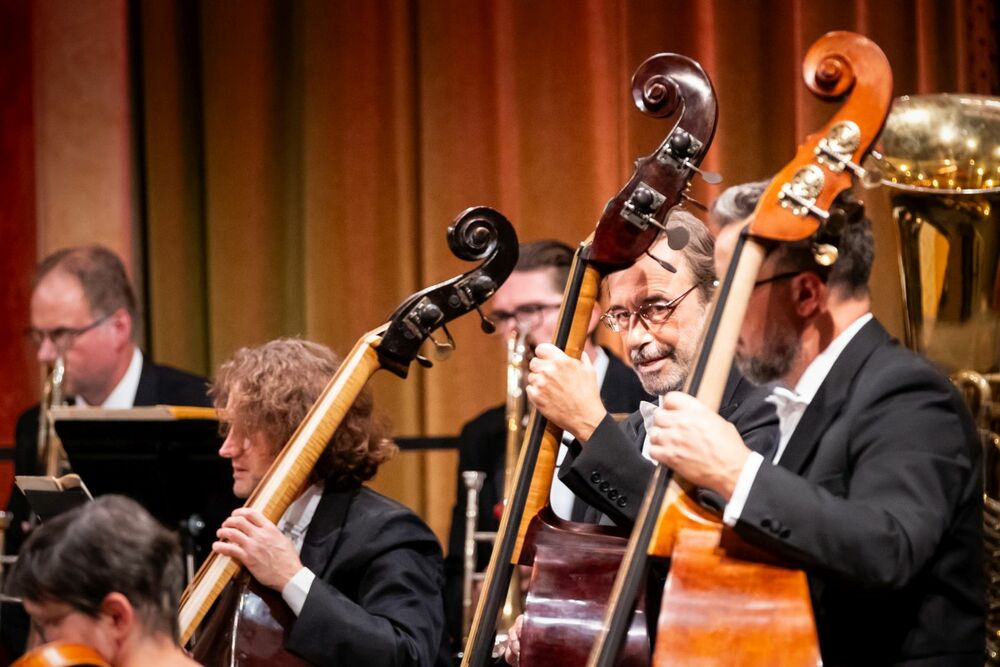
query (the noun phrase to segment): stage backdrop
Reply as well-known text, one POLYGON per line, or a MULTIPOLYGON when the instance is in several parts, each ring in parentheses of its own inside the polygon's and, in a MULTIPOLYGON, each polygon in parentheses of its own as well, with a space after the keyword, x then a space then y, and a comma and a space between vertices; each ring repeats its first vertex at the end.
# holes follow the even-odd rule
MULTIPOLYGON (((808 45, 830 29, 864 32, 883 47, 895 70, 895 94, 952 91, 997 93, 997 37, 993 3, 984 0, 811 2, 544 0, 336 1, 42 0, 32 4, 35 107, 36 216, 22 222, 37 229, 38 255, 70 242, 99 239, 124 253, 144 294, 147 348, 158 361, 206 373, 238 348, 283 335, 304 335, 345 352, 409 293, 469 268, 448 252, 444 230, 469 205, 492 205, 513 221, 523 241, 555 236, 575 245, 591 231, 605 203, 629 177, 635 157, 652 152, 671 124, 643 117, 631 104, 629 79, 636 66, 651 54, 669 50, 698 59, 716 83, 720 112, 719 130, 705 165, 733 184, 770 175, 790 158, 798 142, 833 112, 808 94, 801 81, 800 65, 808 45)), ((400 436, 456 434, 463 422, 502 400, 502 344, 482 334, 474 315, 451 327, 459 347, 451 359, 427 371, 415 368, 406 382, 383 376, 374 382, 378 405, 400 436)), ((419 510, 441 537, 447 530, 455 483, 454 452, 405 453, 379 473, 374 486, 419 510)), ((879 230, 881 258, 876 277, 878 314, 900 331, 892 232, 879 230)), ((718 191, 698 184, 697 196, 709 201, 718 191)))

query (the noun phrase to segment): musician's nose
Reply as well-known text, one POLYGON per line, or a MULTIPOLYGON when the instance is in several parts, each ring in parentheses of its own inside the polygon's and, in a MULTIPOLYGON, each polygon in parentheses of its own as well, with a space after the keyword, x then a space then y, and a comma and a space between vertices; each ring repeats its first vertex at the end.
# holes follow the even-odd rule
POLYGON ((242 452, 243 448, 234 434, 233 430, 230 430, 222 444, 219 451, 219 455, 224 458, 232 459, 239 455, 242 452))
POLYGON ((37 360, 42 364, 50 365, 54 363, 58 355, 58 349, 52 340, 47 336, 42 339, 42 340, 37 349, 37 360))

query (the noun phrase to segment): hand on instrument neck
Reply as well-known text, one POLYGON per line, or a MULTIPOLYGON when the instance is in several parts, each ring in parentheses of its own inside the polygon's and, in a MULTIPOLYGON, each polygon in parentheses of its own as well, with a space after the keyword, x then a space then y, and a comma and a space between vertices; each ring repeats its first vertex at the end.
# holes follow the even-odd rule
POLYGON ((225 521, 217 532, 220 541, 213 543, 213 551, 234 558, 244 565, 258 582, 280 593, 294 575, 303 567, 297 551, 291 540, 257 510, 248 508, 239 508, 225 521))
POLYGON ((527 390, 528 398, 546 418, 581 441, 587 441, 607 413, 601 400, 595 372, 589 356, 585 354, 581 360, 573 359, 552 344, 540 344, 535 350, 535 356, 530 363, 527 390))

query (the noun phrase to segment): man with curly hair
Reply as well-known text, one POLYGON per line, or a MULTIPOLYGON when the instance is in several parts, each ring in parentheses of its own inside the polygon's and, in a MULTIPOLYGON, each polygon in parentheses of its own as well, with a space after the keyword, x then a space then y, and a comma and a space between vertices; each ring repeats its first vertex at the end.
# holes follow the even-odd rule
MULTIPOLYGON (((395 453, 395 446, 383 437, 373 415, 371 392, 362 392, 332 437, 310 477, 309 485, 275 525, 256 510, 240 507, 221 526, 213 550, 240 561, 259 583, 279 593, 296 618, 285 634, 284 649, 318 665, 432 665, 439 661, 443 635, 442 564, 441 548, 431 530, 410 510, 362 485, 395 453)), ((256 348, 243 348, 222 365, 210 390, 227 433, 219 454, 232 462, 234 495, 249 497, 341 363, 327 347, 299 339, 279 339, 256 348)))

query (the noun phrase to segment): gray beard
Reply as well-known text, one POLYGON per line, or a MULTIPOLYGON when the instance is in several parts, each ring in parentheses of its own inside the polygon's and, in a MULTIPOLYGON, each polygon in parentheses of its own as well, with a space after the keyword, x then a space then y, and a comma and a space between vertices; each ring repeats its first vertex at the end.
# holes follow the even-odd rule
POLYGON ((764 350, 757 356, 745 358, 737 356, 736 362, 738 369, 743 376, 754 384, 760 385, 770 383, 787 375, 791 369, 792 365, 800 350, 800 341, 795 332, 787 329, 768 332, 769 341, 765 345, 764 350))
POLYGON ((671 346, 662 346, 657 344, 655 348, 647 347, 640 351, 635 351, 630 354, 630 358, 645 392, 652 395, 661 396, 673 391, 682 390, 686 381, 688 369, 679 359, 676 348, 671 346), (664 357, 673 362, 668 370, 655 373, 644 373, 638 370, 638 363, 644 361, 664 357))

